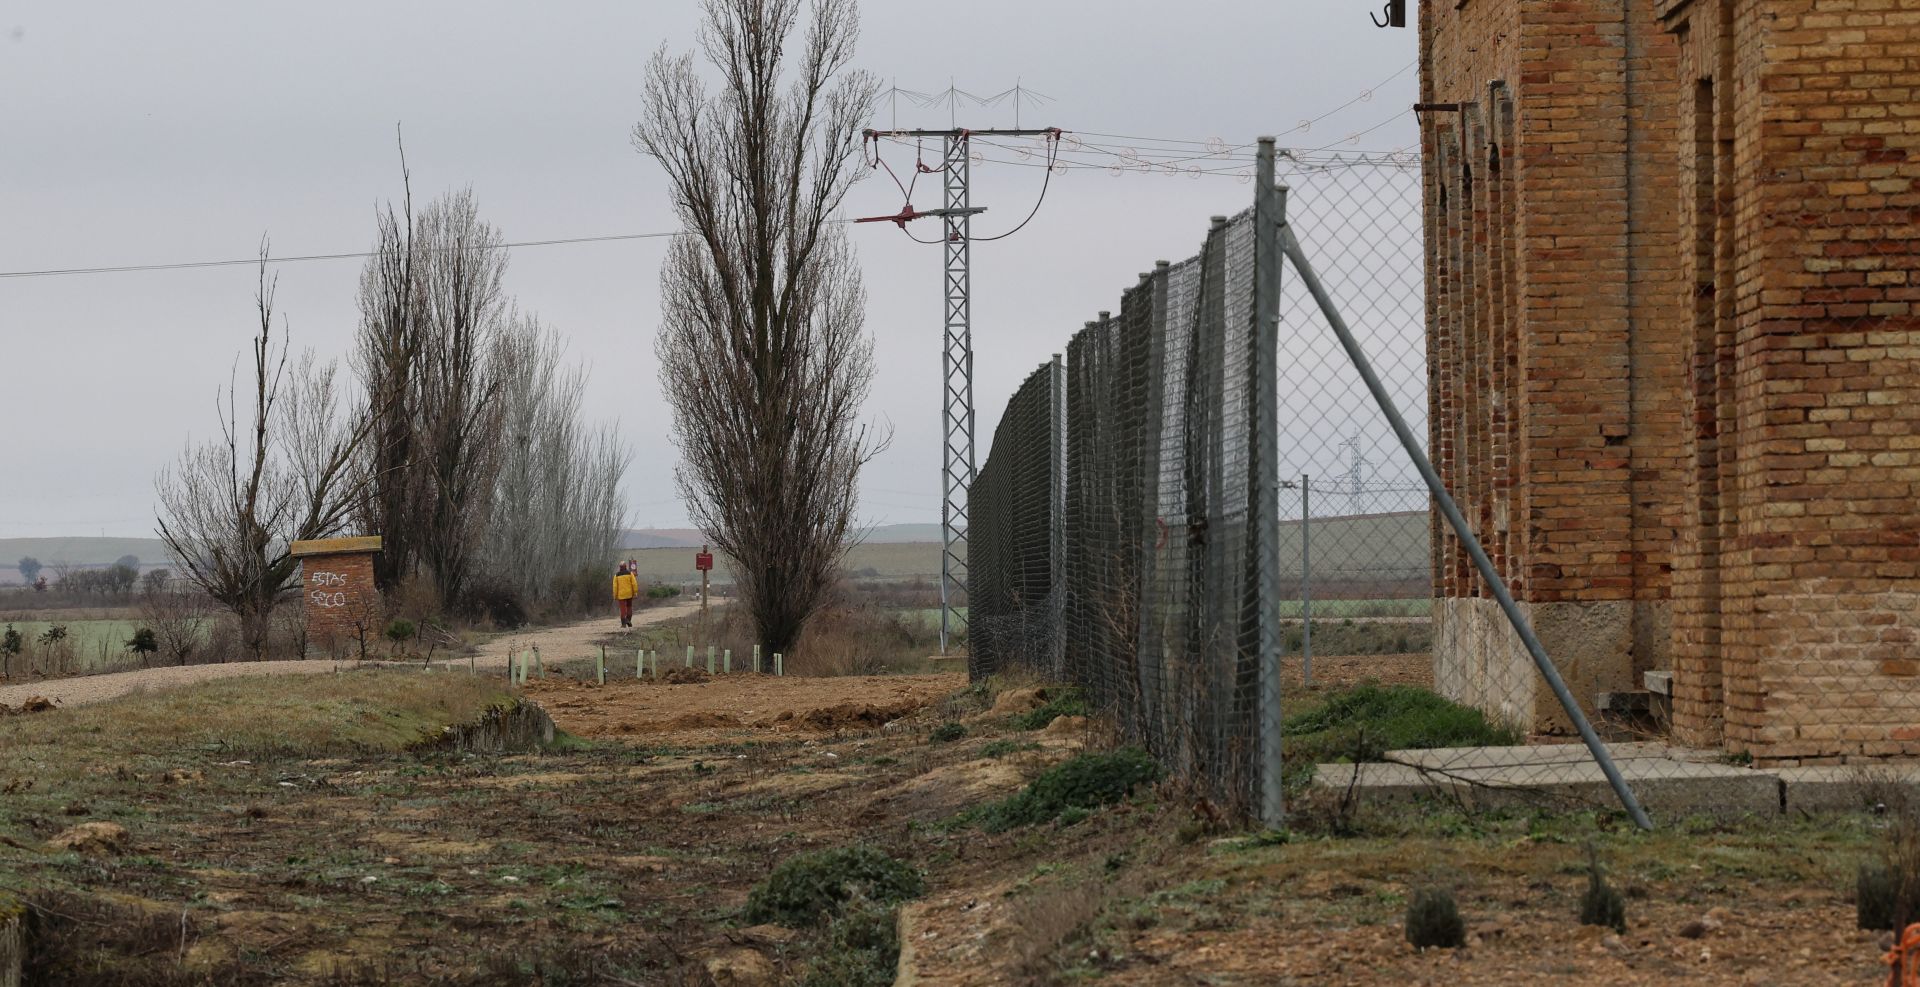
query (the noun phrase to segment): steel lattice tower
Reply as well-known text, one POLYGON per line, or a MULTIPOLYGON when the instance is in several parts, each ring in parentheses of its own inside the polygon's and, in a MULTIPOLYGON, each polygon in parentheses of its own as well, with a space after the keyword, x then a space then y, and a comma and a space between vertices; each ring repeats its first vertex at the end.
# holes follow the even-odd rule
POLYGON ((975 475, 975 423, 970 291, 971 217, 986 208, 971 206, 969 180, 972 136, 1046 136, 1056 141, 1062 132, 1057 128, 973 130, 959 128, 947 130, 866 130, 866 138, 942 138, 943 208, 915 211, 910 202, 896 215, 861 218, 857 222, 892 222, 904 229, 907 222, 920 218, 939 218, 943 221, 944 289, 942 353, 942 473, 941 652, 947 653, 957 599, 967 590, 967 496, 975 475))
POLYGON ((975 424, 970 293, 970 197, 969 184, 970 142, 966 133, 945 136, 943 161, 944 193, 944 239, 943 416, 941 614, 941 653, 947 653, 954 602, 967 587, 967 496, 975 474, 975 424))

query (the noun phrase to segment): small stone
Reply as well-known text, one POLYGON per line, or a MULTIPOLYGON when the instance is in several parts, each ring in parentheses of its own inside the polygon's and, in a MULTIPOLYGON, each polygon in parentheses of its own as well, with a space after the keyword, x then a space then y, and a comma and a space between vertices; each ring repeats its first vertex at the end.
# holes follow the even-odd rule
POLYGON ((706 972, 713 982, 721 987, 761 987, 775 983, 775 972, 770 962, 755 949, 737 948, 724 951, 705 961, 706 972))
POLYGON ((1687 923, 1678 930, 1678 936, 1689 939, 1699 939, 1722 927, 1722 922, 1710 912, 1687 923))
POLYGON ((392 856, 383 857, 383 864, 390 866, 398 865, 402 862, 400 858, 392 856))

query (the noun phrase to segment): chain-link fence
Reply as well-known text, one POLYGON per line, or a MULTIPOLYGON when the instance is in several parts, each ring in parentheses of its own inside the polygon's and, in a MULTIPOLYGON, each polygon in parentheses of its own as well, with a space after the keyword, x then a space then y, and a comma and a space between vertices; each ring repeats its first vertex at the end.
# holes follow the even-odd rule
POLYGON ((1057 359, 1035 370, 1010 400, 993 437, 992 450, 968 491, 971 570, 969 582, 969 671, 977 678, 997 670, 1018 667, 1055 679, 1062 674, 1061 614, 1065 598, 1060 589, 1059 553, 1055 541, 1065 528, 1056 522, 1064 496, 1061 462, 1064 436, 1062 363, 1057 359))
MULTIPOLYGON (((1286 187, 1232 218, 1216 217, 1197 256, 1157 266, 1070 341, 1064 368, 1042 367, 1013 400, 973 496, 975 675, 1017 664, 1059 672, 1204 796, 1229 810, 1277 821, 1285 781, 1293 797, 1353 802, 1427 795, 1483 806, 1521 801, 1619 805, 1610 766, 1586 723, 1607 701, 1575 655, 1563 677, 1520 630, 1528 608, 1507 606, 1451 526, 1424 473, 1427 448, 1485 423, 1428 420, 1430 383, 1452 369, 1436 365, 1426 312, 1421 174, 1397 158, 1286 169, 1286 187), (1042 400, 1063 373, 1065 402, 1042 400), (1049 436, 1062 436, 1064 456, 1047 456, 1049 436), (1405 413, 1398 431, 1387 405, 1405 413)), ((1509 525, 1474 488, 1456 492, 1465 516, 1500 540, 1509 525)))

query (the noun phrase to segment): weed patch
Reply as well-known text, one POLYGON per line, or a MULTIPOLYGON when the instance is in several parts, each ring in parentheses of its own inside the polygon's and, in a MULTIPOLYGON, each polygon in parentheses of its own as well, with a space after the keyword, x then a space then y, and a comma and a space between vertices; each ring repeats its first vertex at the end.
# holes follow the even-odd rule
POLYGON ((1286 718, 1284 729, 1293 757, 1313 762, 1372 761, 1391 750, 1475 746, 1507 746, 1521 742, 1520 731, 1490 723, 1481 711, 1459 705, 1424 689, 1401 685, 1387 686, 1365 683, 1331 695, 1323 704, 1286 718))
POLYGON ((1002 738, 989 742, 980 749, 981 756, 988 758, 998 759, 1017 753, 1032 751, 1041 749, 1041 745, 1037 743, 1006 738, 1002 738))
POLYGON ((743 917, 750 923, 770 922, 790 927, 814 926, 841 914, 854 899, 891 905, 920 895, 925 887, 919 871, 876 848, 864 844, 794 855, 777 866, 765 882, 751 891, 743 917))
POLYGON ((861 901, 850 904, 842 914, 832 920, 805 977, 800 981, 801 987, 886 987, 894 982, 899 958, 898 926, 894 907, 861 901))
POLYGON ((1043 705, 1015 717, 1013 723, 1016 728, 1023 730, 1036 730, 1043 729, 1059 716, 1085 716, 1089 714, 1089 708, 1082 692, 1077 688, 1066 688, 1060 690, 1043 705))
POLYGON ((971 819, 992 833, 1061 819, 1070 823, 1080 821, 1090 810, 1122 801, 1136 789, 1159 781, 1163 770, 1143 749, 1131 747, 1109 752, 1084 753, 1049 769, 1016 795, 983 808, 971 819))
POLYGON ((967 728, 963 724, 956 722, 949 722, 941 724, 931 732, 929 740, 935 743, 945 743, 963 739, 967 734, 967 728))

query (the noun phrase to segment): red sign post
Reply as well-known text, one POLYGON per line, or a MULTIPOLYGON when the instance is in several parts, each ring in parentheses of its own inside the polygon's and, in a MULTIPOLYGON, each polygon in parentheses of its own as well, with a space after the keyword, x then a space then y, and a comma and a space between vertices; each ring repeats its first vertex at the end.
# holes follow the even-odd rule
POLYGON ((713 566, 713 559, 709 546, 703 545, 701 551, 696 554, 696 567, 702 577, 701 617, 702 621, 702 636, 705 637, 705 626, 708 610, 709 573, 713 566))

